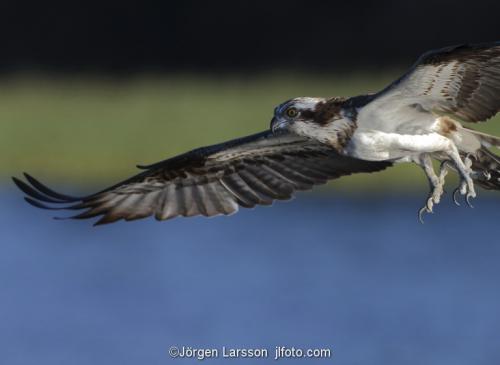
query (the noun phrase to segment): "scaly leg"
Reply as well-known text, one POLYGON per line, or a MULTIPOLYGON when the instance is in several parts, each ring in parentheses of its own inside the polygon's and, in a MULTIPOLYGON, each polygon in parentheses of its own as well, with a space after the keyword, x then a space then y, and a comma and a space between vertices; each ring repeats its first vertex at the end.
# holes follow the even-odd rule
POLYGON ((447 173, 447 169, 441 168, 439 176, 437 176, 433 168, 431 158, 429 154, 422 154, 417 162, 423 169, 428 179, 430 187, 430 192, 425 205, 420 209, 418 214, 420 222, 423 223, 423 213, 433 213, 433 207, 435 204, 439 204, 441 197, 444 191, 445 177, 447 173))
POLYGON ((468 206, 472 208, 473 207, 469 199, 476 197, 473 181, 471 175, 475 172, 471 171, 472 161, 469 156, 465 156, 463 162, 459 156, 459 161, 462 162, 462 171, 460 165, 454 164, 453 167, 455 169, 459 172, 460 178, 460 183, 458 187, 454 190, 453 195, 453 200, 456 205, 460 206, 460 203, 458 202, 457 195, 459 193, 463 196, 465 196, 465 199, 468 206))

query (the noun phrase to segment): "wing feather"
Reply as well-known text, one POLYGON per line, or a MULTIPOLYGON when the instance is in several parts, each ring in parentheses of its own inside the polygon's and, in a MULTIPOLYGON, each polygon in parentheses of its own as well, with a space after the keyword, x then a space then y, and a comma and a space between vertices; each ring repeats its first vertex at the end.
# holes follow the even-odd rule
POLYGON ((272 204, 273 200, 279 198, 279 195, 274 191, 257 176, 248 169, 239 172, 238 175, 247 185, 258 197, 258 204, 267 205, 272 204))
POLYGON ((249 208, 259 204, 266 205, 266 200, 262 198, 262 196, 248 184, 242 176, 239 173, 228 176, 228 178, 223 181, 229 183, 234 190, 238 195, 238 196, 243 198, 249 205, 249 208))
POLYGON ((268 164, 267 166, 274 171, 278 173, 291 183, 297 188, 295 189, 305 190, 310 189, 316 182, 307 177, 303 175, 299 172, 293 169, 288 166, 286 161, 282 162, 274 160, 269 160, 268 164))
POLYGON ((440 115, 450 115, 459 120, 467 122, 477 122, 484 121, 494 116, 500 109, 500 42, 452 46, 428 52, 421 56, 408 72, 383 90, 371 97, 371 103, 378 108, 389 110, 394 110, 394 106, 404 107, 417 104, 425 110, 440 115))
MULTIPOLYGON (((239 206, 237 202, 224 187, 220 181, 216 181, 218 182, 213 182, 206 185, 206 189, 210 194, 209 196, 212 200, 215 209, 217 213, 221 213, 225 215, 229 215, 234 213, 238 211, 239 206)), ((216 215, 215 213, 211 216, 216 215)))
POLYGON ((228 215, 237 211, 240 206, 248 208, 258 205, 271 205, 273 201, 290 199, 295 191, 311 189, 314 185, 323 184, 329 179, 358 172, 372 172, 382 170, 392 164, 388 162, 372 162, 359 160, 339 155, 335 150, 316 142, 289 134, 272 134, 269 130, 261 133, 216 145, 201 148, 148 166, 146 171, 94 194, 78 198, 58 193, 48 188, 30 175, 25 175, 28 183, 14 177, 14 182, 27 196, 26 201, 40 208, 53 209, 85 210, 69 218, 82 219, 100 216, 96 224, 110 223, 123 219, 128 221, 154 215, 157 220, 164 220, 180 216, 188 217, 197 215, 212 216, 221 214, 228 215))
POLYGON ((179 215, 180 210, 177 199, 176 186, 173 184, 168 184, 162 191, 161 202, 158 206, 155 217, 158 220, 165 220, 173 218, 179 215))

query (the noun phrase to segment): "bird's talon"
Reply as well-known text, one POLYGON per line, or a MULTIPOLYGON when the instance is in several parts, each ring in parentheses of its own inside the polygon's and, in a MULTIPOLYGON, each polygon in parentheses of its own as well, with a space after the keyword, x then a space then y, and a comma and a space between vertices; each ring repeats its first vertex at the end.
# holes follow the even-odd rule
POLYGON ((475 198, 475 194, 468 193, 466 196, 466 201, 467 205, 471 208, 474 208, 470 201, 470 199, 475 198))
POLYGON ((418 217, 421 224, 424 224, 423 216, 426 211, 426 207, 422 207, 419 211, 418 213, 418 217))
POLYGON ((457 206, 461 206, 461 205, 458 200, 457 198, 457 194, 460 192, 460 188, 458 186, 454 191, 452 195, 453 201, 457 206))

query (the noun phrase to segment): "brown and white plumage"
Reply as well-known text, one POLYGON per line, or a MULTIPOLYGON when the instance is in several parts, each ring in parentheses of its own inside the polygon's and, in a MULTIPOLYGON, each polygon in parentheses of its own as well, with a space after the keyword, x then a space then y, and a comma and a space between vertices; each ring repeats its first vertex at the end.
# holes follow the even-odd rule
POLYGON ((197 149, 150 166, 143 167, 145 171, 125 181, 98 193, 83 197, 72 197, 59 194, 47 188, 31 176, 26 177, 31 186, 16 178, 14 180, 18 187, 28 195, 26 201, 40 208, 73 210, 82 209, 86 211, 71 217, 80 219, 102 216, 97 224, 110 223, 121 219, 132 220, 154 215, 156 219, 163 220, 181 216, 213 216, 221 214, 227 215, 236 212, 240 206, 248 208, 257 205, 270 205, 273 201, 290 199, 295 191, 311 189, 315 185, 323 184, 332 179, 358 172, 371 172, 381 170, 392 164, 385 162, 363 161, 340 155, 334 150, 317 142, 287 133, 275 135, 267 131, 251 136, 217 145, 197 149))
POLYGON ((454 46, 428 52, 421 56, 411 69, 403 76, 377 95, 378 102, 387 102, 396 97, 399 104, 411 102, 418 103, 424 108, 437 114, 448 114, 461 121, 468 122, 475 122, 484 121, 495 115, 500 110, 500 42, 482 44, 454 46))
POLYGON ((473 180, 486 189, 500 189, 500 158, 487 148, 494 146, 500 147, 500 138, 469 129, 461 123, 474 123, 484 121, 496 115, 500 108, 500 42, 453 46, 425 53, 417 61, 404 75, 383 90, 370 96, 369 100, 357 110, 358 130, 350 144, 350 155, 371 160, 379 160, 388 157, 396 162, 415 162, 424 168, 431 186, 431 193, 424 207, 420 211, 420 219, 423 212, 432 212, 433 205, 439 203, 443 188, 446 172, 444 168, 449 167, 458 172, 461 178, 461 185, 455 190, 454 197, 458 191, 466 197, 467 203, 476 196, 473 180), (435 158, 443 163, 439 176, 434 174, 429 158, 435 158), (381 152, 372 146, 385 143, 385 147, 381 152), (369 143, 356 143, 363 139, 369 143))
POLYGON ((217 145, 201 148, 146 167, 144 172, 100 192, 84 197, 71 197, 54 192, 30 176, 25 174, 28 184, 14 177, 15 184, 28 196, 26 200, 37 207, 51 209, 85 210, 73 218, 101 217, 96 224, 109 223, 120 219, 131 220, 153 215, 160 220, 181 216, 231 214, 241 206, 269 205, 275 200, 289 199, 295 191, 309 189, 328 180, 353 173, 378 171, 399 162, 413 162, 424 168, 432 190, 419 214, 433 211, 433 206, 439 203, 448 169, 457 170, 462 181, 456 191, 465 196, 467 201, 476 196, 474 182, 485 188, 500 190, 500 158, 488 149, 493 146, 500 147, 500 138, 471 130, 460 122, 471 123, 487 120, 500 110, 500 42, 483 44, 454 46, 426 53, 401 77, 378 93, 345 98, 321 98, 301 97, 289 100, 276 107, 271 124, 271 130, 217 145), (434 173, 432 158, 442 162, 439 174, 434 173))

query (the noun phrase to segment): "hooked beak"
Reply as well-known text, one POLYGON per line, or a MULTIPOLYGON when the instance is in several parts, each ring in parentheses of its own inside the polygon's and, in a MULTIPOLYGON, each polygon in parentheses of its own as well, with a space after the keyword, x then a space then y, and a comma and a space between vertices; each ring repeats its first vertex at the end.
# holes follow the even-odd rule
POLYGON ((285 129, 288 125, 288 121, 284 120, 281 120, 275 117, 273 117, 270 124, 271 131, 274 133, 280 130, 281 130, 285 129))

